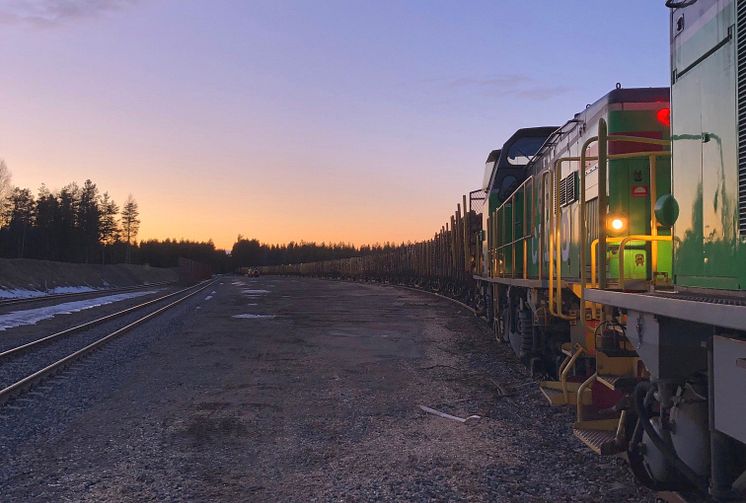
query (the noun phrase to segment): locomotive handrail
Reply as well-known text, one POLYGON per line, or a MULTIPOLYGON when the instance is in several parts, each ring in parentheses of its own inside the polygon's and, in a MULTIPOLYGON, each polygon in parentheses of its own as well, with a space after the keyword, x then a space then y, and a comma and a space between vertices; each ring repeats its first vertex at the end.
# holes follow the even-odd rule
MULTIPOLYGON (((607 142, 618 141, 623 141, 651 145, 668 146, 670 150, 623 153, 621 154, 612 154, 607 156, 608 160, 617 160, 644 157, 648 157, 649 167, 649 179, 650 221, 651 235, 657 236, 657 228, 654 209, 657 196, 657 188, 656 184, 657 178, 657 157, 661 156, 664 157, 671 155, 670 147, 671 143, 670 140, 659 139, 616 134, 607 135, 607 142)), ((657 240, 653 240, 651 246, 651 267, 653 270, 657 269, 657 240)), ((605 250, 602 257, 603 263, 604 273, 605 275, 606 257, 605 250)), ((603 223, 605 227, 605 219, 601 220, 599 213, 599 229, 603 223)))
POLYGON ((672 241, 672 236, 652 236, 630 235, 621 240, 619 247, 619 283, 620 289, 624 290, 624 284, 625 280, 624 275, 624 264, 623 255, 626 244, 630 241, 644 241, 648 242, 667 241, 672 241))
POLYGON ((576 416, 576 424, 582 423, 584 415, 583 405, 582 401, 582 397, 586 389, 590 386, 597 380, 598 376, 598 372, 594 372, 591 376, 586 379, 577 389, 576 416))
MULTIPOLYGON (((620 244, 619 259, 621 262, 621 253, 624 251, 621 245, 624 241, 626 247, 626 241, 644 241, 648 242, 665 241, 672 241, 672 236, 646 235, 630 235, 628 236, 607 238, 607 243, 616 244, 620 244)), ((598 288, 596 271, 597 259, 597 247, 599 239, 592 240, 591 249, 591 275, 590 288, 598 288)), ((621 280, 622 272, 624 266, 620 266, 620 282, 621 280)))
POLYGON ((504 244, 497 247, 496 250, 500 250, 506 247, 514 245, 522 241, 525 241, 535 236, 532 235, 528 235, 521 237, 514 240, 510 242, 504 244))
MULTIPOLYGON (((659 241, 671 241, 671 236, 645 235, 631 235, 629 236, 607 238, 607 243, 620 244, 625 241, 646 241, 656 243, 659 241)), ((591 244, 591 277, 590 288, 598 288, 597 277, 597 247, 600 239, 594 239, 591 244)), ((624 278, 623 280, 624 262, 623 257, 624 247, 620 246, 618 253, 618 258, 620 265, 620 289, 624 290, 624 278)), ((591 307, 594 318, 600 319, 600 308, 598 313, 595 312, 596 304, 592 303, 591 307)), ((653 268, 653 273, 656 271, 653 268)))
MULTIPOLYGON (((597 268, 592 266, 592 280, 594 287, 606 289, 606 214, 607 208, 606 179, 607 161, 612 160, 628 159, 648 156, 650 160, 651 212, 651 233, 657 234, 654 212, 655 196, 656 160, 658 156, 671 156, 671 151, 656 151, 636 152, 617 154, 608 154, 608 143, 614 141, 622 141, 653 145, 670 146, 670 140, 659 139, 618 134, 608 134, 608 128, 605 120, 601 117, 598 128, 598 136, 592 137, 586 140, 581 149, 580 188, 580 209, 581 287, 581 311, 585 311, 585 289, 587 285, 587 280, 585 268, 585 255, 587 231, 587 222, 585 194, 585 164, 590 158, 586 157, 586 152, 591 143, 598 142, 598 215, 599 222, 598 231, 599 236, 597 240, 601 265, 598 274, 598 284, 596 284, 595 275, 597 268)), ((596 249, 593 243, 591 247, 592 259, 596 249)), ((652 243, 666 239, 651 239, 652 243)))
MULTIPOLYGON (((504 210, 510 205, 514 205, 515 200, 519 193, 522 193, 524 197, 523 204, 522 232, 523 236, 517 239, 515 237, 515 226, 511 224, 511 235, 512 241, 492 248, 496 252, 509 246, 513 246, 519 242, 523 242, 523 264, 522 273, 523 279, 527 279, 527 239, 532 237, 527 231, 527 216, 526 189, 530 184, 533 192, 534 184, 534 177, 527 177, 506 199, 506 200, 495 209, 495 214, 500 213, 501 217, 504 217, 504 210)), ((511 277, 515 277, 515 271, 516 267, 515 260, 515 247, 511 251, 511 277)), ((534 219, 534 208, 531 206, 531 223, 534 219)), ((495 238, 498 238, 497 233, 495 233, 495 238)), ((516 218, 511 218, 512 222, 516 218)))
MULTIPOLYGON (((653 145, 670 146, 671 142, 670 140, 656 139, 654 138, 625 135, 615 134, 607 135, 607 141, 625 141, 634 143, 653 144, 653 145)), ((630 154, 638 155, 641 153, 631 153, 630 154)), ((624 154, 612 154, 615 155, 626 155, 624 154)))
POLYGON ((549 282, 549 297, 550 311, 554 309, 552 314, 563 319, 570 320, 577 319, 573 316, 565 315, 562 311, 562 286, 561 265, 562 261, 561 252, 561 208, 559 204, 559 183, 561 175, 561 166, 563 162, 575 162, 580 161, 583 157, 563 157, 555 160, 551 173, 551 189, 552 198, 551 202, 553 205, 550 212, 550 221, 549 282), (555 272, 554 261, 556 261, 556 269, 557 283, 555 287, 554 283, 554 278, 555 272), (553 291, 556 287, 556 293, 553 291))
MULTIPOLYGON (((671 151, 664 151, 654 152, 640 152, 620 154, 614 154, 607 156, 611 160, 627 159, 631 158, 649 156, 650 169, 650 218, 651 236, 657 236, 657 228, 654 208, 657 197, 657 189, 656 182, 657 178, 656 163, 657 157, 670 157, 671 151)), ((598 286, 596 279, 597 274, 596 255, 596 247, 600 239, 595 239, 591 245, 591 288, 597 288, 598 286)), ((657 247, 655 246, 659 240, 652 240, 653 247, 651 250, 651 267, 652 271, 657 271, 657 247)), ((607 242, 620 242, 624 237, 607 238, 607 242)), ((627 142, 629 137, 624 137, 627 142)))
MULTIPOLYGON (((601 117, 598 128, 598 135, 587 139, 583 144, 580 151, 580 187, 579 191, 580 205, 579 211, 580 229, 580 314, 581 323, 585 324, 585 305, 586 265, 585 255, 587 231, 586 220, 586 201, 585 190, 587 150, 592 143, 598 141, 599 145, 597 157, 599 170, 598 177, 598 201, 599 221, 601 222, 602 213, 605 211, 606 191, 605 181, 606 177, 607 145, 606 138, 606 121, 601 117), (603 141, 598 140, 603 137, 603 141)), ((599 224, 599 246, 603 246, 605 255, 605 227, 599 224)), ((605 268, 602 280, 605 284, 605 268)))
POLYGON ((577 344, 575 352, 564 361, 560 368, 560 383, 565 403, 569 403, 569 391, 567 388, 567 383, 569 372, 573 368, 576 361, 581 355, 585 351, 582 345, 577 344))

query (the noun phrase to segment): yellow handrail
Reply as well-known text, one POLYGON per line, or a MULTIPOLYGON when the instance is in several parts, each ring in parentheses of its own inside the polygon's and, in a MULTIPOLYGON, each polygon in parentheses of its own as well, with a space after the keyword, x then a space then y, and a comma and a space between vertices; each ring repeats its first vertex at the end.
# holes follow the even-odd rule
MULTIPOLYGON (((621 237, 607 238, 607 242, 614 243, 621 243, 624 241, 644 241, 648 242, 669 241, 673 240, 671 236, 661 236, 657 235, 633 235, 621 237)), ((598 288, 599 286, 597 282, 597 247, 599 240, 595 239, 592 243, 591 248, 591 277, 590 288, 598 288)), ((620 245, 619 260, 622 260, 622 248, 620 245)), ((623 266, 620 266, 620 277, 622 274, 623 266)), ((653 274, 657 271, 653 268, 653 274)))
POLYGON ((550 242, 549 265, 550 269, 549 276, 549 296, 550 310, 554 316, 567 320, 575 320, 576 317, 562 313, 562 285, 561 264, 562 260, 561 253, 561 209, 559 206, 559 181, 561 165, 564 162, 572 162, 580 159, 576 157, 563 157, 555 160, 550 176, 552 200, 550 201, 553 206, 550 212, 550 242), (557 282, 555 286, 554 281, 555 271, 554 262, 556 260, 556 270, 557 282))
POLYGON ((643 241, 647 242, 668 241, 672 241, 672 236, 662 236, 658 235, 654 236, 634 235, 623 237, 620 243, 618 252, 619 258, 619 286, 621 290, 624 290, 624 284, 625 280, 624 275, 624 252, 626 244, 630 241, 643 241))
MULTIPOLYGON (((671 151, 657 151, 635 152, 619 154, 608 154, 607 144, 613 141, 621 141, 664 146, 670 146, 670 140, 666 140, 617 134, 608 134, 606 122, 603 118, 599 120, 598 135, 587 139, 580 151, 581 164, 580 169, 580 207, 581 289, 581 313, 585 312, 585 296, 584 292, 586 287, 585 260, 585 247, 587 232, 585 208, 585 162, 593 159, 586 156, 587 149, 593 142, 599 142, 599 151, 597 157, 599 161, 599 188, 598 221, 599 239, 594 240, 591 246, 591 280, 593 287, 605 288, 606 235, 605 206, 606 161, 644 157, 649 156, 651 184, 651 234, 657 235, 656 223, 654 215, 655 193, 656 161, 658 156, 671 156, 671 151), (603 250, 602 256, 603 266, 603 285, 597 285, 595 258, 596 248, 603 241, 603 250)), ((593 314, 595 318, 595 306, 592 306, 593 314)), ((657 265, 657 255, 653 261, 657 265)), ((585 318, 583 313, 581 319, 585 318)))
POLYGON ((573 354, 569 359, 565 361, 564 365, 560 369, 560 380, 561 388, 563 392, 565 403, 569 403, 569 391, 567 388, 567 380, 570 369, 574 366, 575 362, 580 355, 584 352, 584 348, 578 344, 576 346, 576 350, 573 354))
POLYGON ((583 404, 582 397, 586 389, 594 383, 597 379, 599 373, 595 372, 579 386, 577 390, 576 415, 576 421, 579 423, 583 421, 583 404))

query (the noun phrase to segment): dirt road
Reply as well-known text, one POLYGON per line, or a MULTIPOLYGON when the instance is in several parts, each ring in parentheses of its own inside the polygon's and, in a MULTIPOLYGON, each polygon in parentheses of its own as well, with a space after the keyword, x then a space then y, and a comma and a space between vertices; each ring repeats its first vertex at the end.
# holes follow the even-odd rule
POLYGON ((0 429, 2 499, 6 501, 548 501, 645 501, 650 494, 636 487, 622 460, 598 458, 580 445, 570 433, 571 414, 545 405, 529 375, 466 309, 427 294, 390 287, 320 280, 267 277, 255 279, 226 277, 213 295, 201 296, 167 318, 128 335, 48 384, 44 391, 2 410, 0 429), (464 423, 423 412, 422 405, 462 418, 478 415, 464 423))

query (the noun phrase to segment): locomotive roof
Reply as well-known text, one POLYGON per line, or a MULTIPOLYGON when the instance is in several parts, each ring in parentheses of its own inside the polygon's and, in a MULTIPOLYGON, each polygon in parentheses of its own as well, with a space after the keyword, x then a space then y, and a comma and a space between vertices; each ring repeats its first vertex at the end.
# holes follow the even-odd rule
POLYGON ((584 110, 575 114, 573 118, 560 127, 551 135, 547 139, 545 143, 539 150, 529 166, 533 165, 536 159, 541 158, 547 150, 558 142, 561 138, 574 130, 579 124, 583 124, 597 116, 612 104, 625 103, 645 103, 666 102, 670 101, 670 88, 666 87, 634 88, 626 88, 617 87, 593 103, 586 106, 584 110))

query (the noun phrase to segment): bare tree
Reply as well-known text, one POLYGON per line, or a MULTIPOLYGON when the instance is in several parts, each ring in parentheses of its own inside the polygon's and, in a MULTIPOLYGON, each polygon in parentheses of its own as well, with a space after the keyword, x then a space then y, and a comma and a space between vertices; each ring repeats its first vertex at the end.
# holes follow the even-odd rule
POLYGON ((11 173, 6 163, 3 159, 0 159, 0 199, 3 199, 9 195, 11 191, 11 173))
POLYGON ((4 217, 8 210, 8 205, 10 204, 9 197, 12 191, 11 180, 11 174, 4 160, 0 158, 0 214, 0 226, 7 224, 7 220, 4 217))
POLYGON ((122 210, 121 217, 121 224, 124 238, 125 238, 127 246, 126 251, 126 262, 129 263, 131 259, 131 244, 135 239, 139 230, 140 221, 139 218, 139 212, 137 203, 131 194, 129 194, 122 210))

